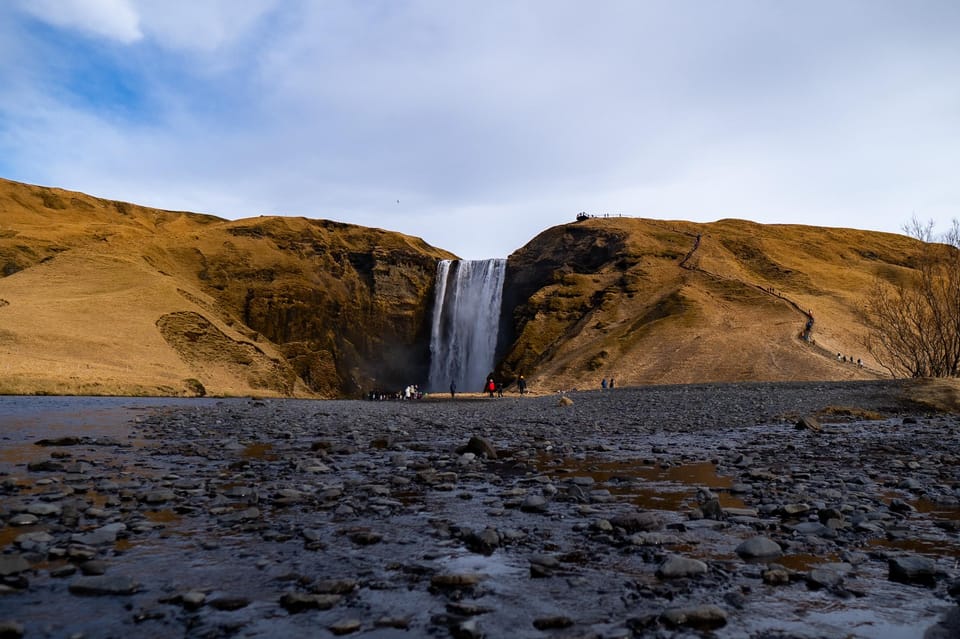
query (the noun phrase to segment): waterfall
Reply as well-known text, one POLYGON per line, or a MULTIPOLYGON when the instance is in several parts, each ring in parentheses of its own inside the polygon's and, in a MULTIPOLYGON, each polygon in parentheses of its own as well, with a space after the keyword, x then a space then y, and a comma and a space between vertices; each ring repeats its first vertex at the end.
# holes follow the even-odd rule
POLYGON ((459 392, 481 392, 487 376, 493 368, 498 335, 503 284, 506 268, 506 259, 442 261, 437 266, 430 349, 431 356, 428 387, 431 392, 445 392, 454 381, 459 392))

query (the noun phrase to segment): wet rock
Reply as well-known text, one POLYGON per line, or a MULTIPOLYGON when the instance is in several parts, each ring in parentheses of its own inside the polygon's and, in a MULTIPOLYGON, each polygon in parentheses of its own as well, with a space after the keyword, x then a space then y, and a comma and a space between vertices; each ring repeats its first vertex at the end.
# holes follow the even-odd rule
POLYGON ((639 511, 618 515, 609 520, 614 527, 620 528, 628 533, 647 532, 659 530, 662 526, 662 522, 658 515, 652 512, 639 511))
POLYGON ((945 613, 938 623, 928 629, 922 639, 955 639, 960 636, 960 607, 953 607, 945 613))
POLYGON ((91 576, 96 575, 102 575, 106 573, 107 567, 107 563, 102 560, 91 560, 82 563, 79 567, 83 575, 91 576))
POLYGON ((0 639, 19 639, 24 636, 25 629, 23 624, 19 622, 10 620, 0 620, 0 639))
POLYGON ((910 584, 934 585, 936 577, 936 567, 934 561, 926 557, 910 555, 910 556, 895 557, 888 560, 888 576, 891 581, 910 584))
POLYGON ((704 605, 700 606, 669 609, 660 615, 668 625, 676 627, 680 626, 701 629, 717 629, 727 624, 727 612, 716 605, 704 605))
POLYGON ((810 415, 807 415, 800 418, 796 423, 796 427, 802 430, 806 430, 814 432, 818 432, 822 430, 822 426, 816 418, 810 415))
POLYGON ((790 571, 781 566, 775 566, 771 565, 761 573, 762 580, 765 584, 773 586, 787 585, 790 583, 791 579, 790 571))
POLYGON ((411 621, 410 617, 406 616, 385 616, 377 618, 374 622, 374 625, 379 628, 391 628, 405 630, 409 629, 411 621))
POLYGON ((49 516, 59 516, 62 512, 62 505, 58 503, 44 502, 30 504, 28 507, 27 512, 40 517, 49 516))
POLYGON ((349 532, 349 537, 352 542, 358 545, 373 545, 381 542, 383 538, 383 535, 377 532, 368 530, 361 530, 357 531, 349 532))
POLYGON ((307 610, 327 610, 337 605, 341 599, 341 595, 329 594, 317 594, 297 592, 288 592, 283 595, 280 600, 280 605, 290 613, 298 613, 307 610))
POLYGON ((828 538, 832 538, 836 536, 836 531, 832 528, 818 522, 809 521, 786 527, 790 530, 801 535, 810 535, 828 538))
POLYGON ((13 575, 30 570, 32 565, 21 554, 15 553, 13 554, 6 554, 0 555, 0 576, 4 576, 13 575))
POLYGON ((913 506, 899 498, 895 498, 890 501, 889 507, 892 512, 901 513, 909 513, 917 511, 913 506))
POLYGON ((758 536, 747 540, 738 545, 735 550, 736 554, 745 559, 757 559, 774 558, 779 557, 782 553, 782 549, 780 545, 766 537, 758 536))
POLYGON ((816 568, 809 571, 806 576, 806 582, 808 587, 812 589, 836 589, 843 583, 844 577, 843 573, 839 571, 822 568, 816 568))
POLYGON ((487 459, 494 460, 498 459, 498 455, 496 449, 490 441, 485 438, 477 436, 472 436, 466 445, 457 448, 456 453, 462 455, 466 453, 471 453, 479 457, 486 457, 487 459))
POLYGON ((20 513, 10 518, 8 522, 10 526, 21 527, 36 525, 39 521, 39 517, 37 515, 28 513, 20 513))
POLYGON ((90 576, 88 577, 80 577, 70 583, 69 590, 72 594, 79 595, 99 596, 106 595, 133 595, 139 588, 139 584, 129 577, 123 576, 90 576))
POLYGON ((362 626, 362 622, 357 619, 346 619, 337 622, 329 626, 328 629, 335 635, 341 636, 342 635, 350 634, 359 630, 362 626))
POLYGON ((667 558, 658 568, 656 572, 657 576, 663 579, 685 578, 697 576, 707 573, 708 569, 707 563, 695 559, 674 555, 667 558))
POLYGON ((501 535, 494 529, 489 527, 479 531, 471 531, 465 538, 465 542, 467 546, 471 551, 485 554, 490 554, 501 545, 501 535))
POLYGON ((547 499, 539 495, 528 495, 523 501, 520 506, 520 508, 523 512, 538 513, 545 513, 548 508, 548 503, 547 499))
POLYGON ((561 629, 571 627, 575 622, 567 616, 559 615, 557 616, 553 616, 536 618, 533 622, 534 627, 539 630, 561 629))
POLYGON ((206 593, 199 591, 188 591, 181 594, 179 600, 182 606, 188 610, 196 610, 203 606, 207 597, 206 593))
POLYGON ((119 521, 115 523, 107 524, 92 531, 87 533, 78 533, 71 536, 71 541, 92 546, 107 544, 116 542, 119 533, 127 529, 127 525, 119 521))

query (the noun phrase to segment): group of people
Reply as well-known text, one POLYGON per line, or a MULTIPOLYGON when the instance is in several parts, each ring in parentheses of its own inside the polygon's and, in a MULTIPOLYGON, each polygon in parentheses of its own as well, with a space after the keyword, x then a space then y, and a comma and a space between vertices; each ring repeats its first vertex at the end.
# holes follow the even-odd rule
POLYGON ((863 368, 864 365, 861 358, 857 358, 855 362, 852 356, 847 357, 838 352, 837 355, 837 361, 844 363, 855 363, 859 368, 863 368))
POLYGON ((608 382, 607 378, 603 378, 601 382, 601 390, 604 391, 608 389, 613 390, 615 387, 615 381, 614 377, 611 377, 608 382))
MULTIPOLYGON (((504 390, 505 386, 503 382, 497 382, 492 375, 487 378, 482 391, 486 393, 492 398, 495 396, 499 397, 503 397, 504 390)), ((523 375, 520 375, 516 382, 519 394, 524 395, 527 391, 527 383, 523 375)), ((451 381, 449 389, 451 398, 455 398, 458 389, 455 381, 451 381)))

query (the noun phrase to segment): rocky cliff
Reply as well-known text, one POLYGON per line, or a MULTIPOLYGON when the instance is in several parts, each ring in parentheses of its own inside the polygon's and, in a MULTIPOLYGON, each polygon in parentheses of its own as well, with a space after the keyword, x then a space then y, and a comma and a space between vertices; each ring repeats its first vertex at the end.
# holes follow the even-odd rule
POLYGON ((175 394, 247 394, 326 397, 351 396, 376 387, 392 389, 424 378, 428 359, 427 327, 437 260, 454 256, 407 235, 326 221, 272 216, 231 222, 211 216, 151 209, 60 190, 0 180, 0 356, 0 393, 175 394))

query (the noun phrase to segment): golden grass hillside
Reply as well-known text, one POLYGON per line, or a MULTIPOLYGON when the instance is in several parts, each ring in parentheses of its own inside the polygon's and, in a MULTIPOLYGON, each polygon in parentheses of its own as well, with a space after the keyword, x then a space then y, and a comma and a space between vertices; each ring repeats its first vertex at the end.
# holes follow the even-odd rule
POLYGON ((437 260, 452 256, 410 236, 321 220, 265 217, 231 222, 207 215, 159 210, 0 179, 0 393, 181 395, 186 394, 304 396, 330 397, 354 394, 381 383, 389 387, 414 379, 426 356, 423 334, 437 260))
POLYGON ((922 248, 920 241, 894 234, 788 225, 762 225, 735 219, 706 224, 623 218, 594 218, 549 229, 509 257, 500 372, 507 379, 523 373, 531 385, 542 389, 599 388, 602 378, 615 378, 619 385, 765 380, 794 381, 868 379, 887 375, 862 346, 864 330, 858 316, 864 297, 876 277, 895 279, 909 273, 911 260, 922 248), (815 318, 810 342, 800 338, 810 312, 815 318), (837 360, 837 353, 864 366, 837 360))

